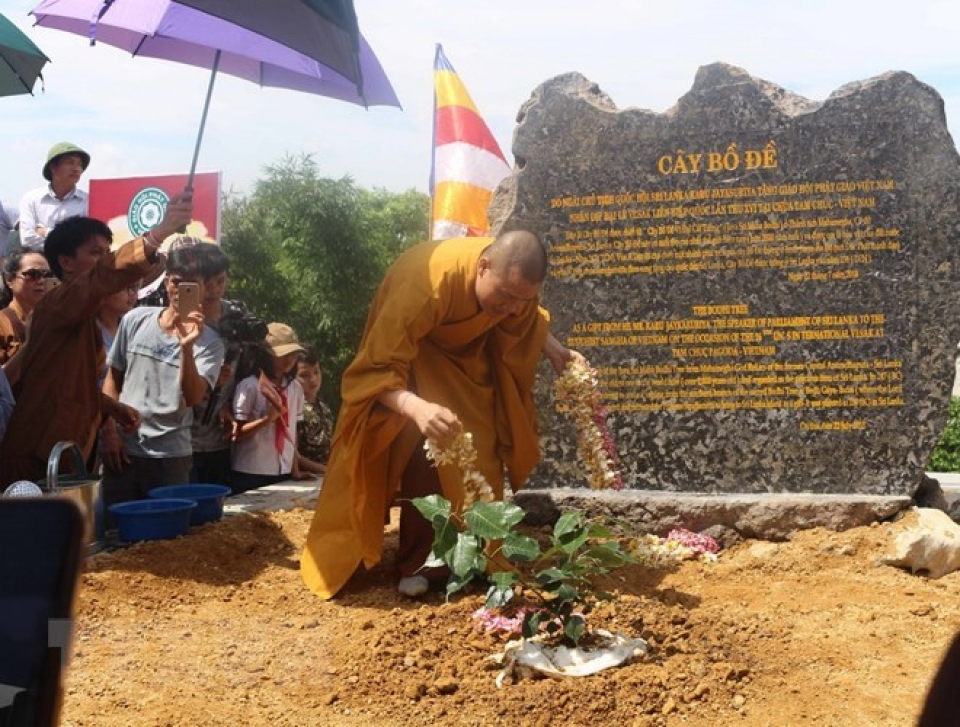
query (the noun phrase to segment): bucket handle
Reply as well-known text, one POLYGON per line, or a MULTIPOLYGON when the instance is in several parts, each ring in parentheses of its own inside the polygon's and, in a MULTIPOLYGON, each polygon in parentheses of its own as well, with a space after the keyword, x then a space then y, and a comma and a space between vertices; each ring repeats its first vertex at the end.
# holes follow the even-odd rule
POLYGON ((68 451, 72 452, 74 463, 74 474, 81 479, 88 479, 89 475, 87 471, 82 452, 76 443, 69 441, 61 441, 54 446, 48 459, 47 466, 47 490, 52 493, 58 491, 59 464, 64 452, 68 451))

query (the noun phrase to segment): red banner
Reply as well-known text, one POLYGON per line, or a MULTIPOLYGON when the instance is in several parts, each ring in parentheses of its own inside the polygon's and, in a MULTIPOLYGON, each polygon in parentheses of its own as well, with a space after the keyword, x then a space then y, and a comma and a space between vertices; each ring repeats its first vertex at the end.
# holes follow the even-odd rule
MULTIPOLYGON (((182 192, 187 182, 188 174, 106 179, 91 179, 89 189, 89 216, 106 221, 114 235, 114 244, 118 245, 146 232, 160 222, 170 197, 182 192)), ((211 242, 219 242, 220 212, 220 172, 196 173, 193 182, 193 218, 185 234, 211 242)))

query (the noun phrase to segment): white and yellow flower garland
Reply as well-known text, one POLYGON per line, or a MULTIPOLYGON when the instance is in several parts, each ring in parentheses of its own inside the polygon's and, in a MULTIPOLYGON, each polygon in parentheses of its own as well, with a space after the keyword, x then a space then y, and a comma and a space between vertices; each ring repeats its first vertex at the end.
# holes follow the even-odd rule
POLYGON ((555 398, 568 407, 577 428, 577 440, 578 458, 585 468, 589 485, 594 489, 623 489, 623 483, 617 459, 616 448, 606 424, 606 410, 602 403, 595 369, 577 361, 570 361, 561 375, 557 377, 555 384, 555 398))
MULTIPOLYGON (((577 427, 578 457, 585 468, 589 485, 594 489, 623 489, 623 483, 617 459, 616 448, 606 424, 606 411, 602 403, 595 369, 576 361, 571 361, 556 380, 555 393, 557 400, 567 405, 577 427)), ((427 439, 424 445, 428 459, 436 466, 450 464, 461 469, 465 488, 464 510, 478 500, 490 502, 494 499, 493 491, 483 475, 475 467, 477 453, 473 445, 471 432, 461 432, 447 449, 442 448, 435 441, 427 439)))
POLYGON ((472 434, 468 432, 460 432, 450 447, 443 449, 434 440, 426 439, 424 446, 427 458, 436 466, 451 464, 459 468, 462 474, 464 486, 464 495, 463 510, 467 509, 476 501, 492 502, 495 494, 483 475, 476 469, 475 464, 478 456, 472 441, 472 434))
POLYGON ((642 564, 649 567, 669 567, 683 560, 694 559, 707 563, 716 562, 719 545, 712 537, 676 527, 665 538, 650 534, 641 535, 631 543, 630 552, 642 564))

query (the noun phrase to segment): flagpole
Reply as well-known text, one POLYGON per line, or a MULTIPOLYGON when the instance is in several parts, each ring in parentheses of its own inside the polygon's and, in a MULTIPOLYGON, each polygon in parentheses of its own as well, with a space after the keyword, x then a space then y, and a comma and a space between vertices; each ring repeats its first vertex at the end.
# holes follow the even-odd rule
MULTIPOLYGON (((430 210, 428 236, 430 240, 434 240, 435 226, 434 208, 435 202, 435 173, 436 151, 436 134, 437 100, 436 84, 434 81, 432 119, 431 165, 429 184, 430 196, 430 210)), ((436 43, 433 72, 434 78, 437 70, 439 59, 442 53, 442 47, 440 43, 436 43)))

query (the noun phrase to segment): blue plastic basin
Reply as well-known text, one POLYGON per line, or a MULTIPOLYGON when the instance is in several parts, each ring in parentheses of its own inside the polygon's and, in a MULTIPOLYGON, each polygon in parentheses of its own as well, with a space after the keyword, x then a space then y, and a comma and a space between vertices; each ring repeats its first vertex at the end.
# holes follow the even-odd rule
POLYGON ((114 516, 117 526, 119 538, 128 542, 170 539, 187 534, 190 523, 190 514, 198 505, 194 500, 169 498, 131 501, 110 505, 108 509, 114 516))
POLYGON ((169 498, 187 499, 197 502, 197 507, 191 512, 190 525, 198 525, 221 520, 225 498, 232 493, 231 488, 223 485, 215 484, 188 484, 180 485, 165 486, 152 489, 148 492, 149 497, 158 499, 169 498))

